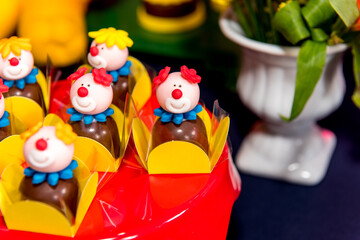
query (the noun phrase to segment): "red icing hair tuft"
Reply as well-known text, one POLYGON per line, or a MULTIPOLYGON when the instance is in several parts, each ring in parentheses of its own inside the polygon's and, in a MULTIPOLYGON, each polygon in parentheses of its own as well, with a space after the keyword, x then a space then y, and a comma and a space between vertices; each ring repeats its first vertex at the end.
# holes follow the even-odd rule
POLYGON ((161 70, 158 76, 153 79, 154 86, 156 87, 162 83, 166 80, 169 74, 171 68, 167 66, 165 68, 161 70))
POLYGON ((201 79, 201 77, 200 76, 195 73, 197 73, 195 69, 188 69, 185 65, 181 67, 181 76, 185 79, 191 83, 200 83, 201 79))
POLYGON ((0 78, 0 100, 2 97, 1 93, 6 92, 8 92, 9 88, 9 87, 3 84, 3 79, 0 78))
POLYGON ((104 86, 110 86, 113 80, 113 77, 109 74, 107 74, 105 68, 102 68, 98 69, 94 68, 92 71, 92 76, 93 74, 94 80, 95 82, 104 86))
POLYGON ((68 77, 67 79, 71 84, 78 79, 84 75, 85 75, 85 74, 87 70, 87 68, 85 67, 81 67, 83 68, 80 68, 74 73, 69 76, 68 77))
MULTIPOLYGON (((9 88, 9 87, 3 84, 3 79, 0 78, 0 93, 8 92, 9 88)), ((1 100, 1 96, 0 98, 1 100)))

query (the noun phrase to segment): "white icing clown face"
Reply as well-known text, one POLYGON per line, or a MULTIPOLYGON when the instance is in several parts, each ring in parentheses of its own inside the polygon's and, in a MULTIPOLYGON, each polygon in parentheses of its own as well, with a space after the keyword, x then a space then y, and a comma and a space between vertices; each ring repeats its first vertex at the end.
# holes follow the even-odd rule
POLYGON ((61 140, 56 137, 55 132, 56 127, 52 126, 46 126, 39 129, 40 130, 26 140, 23 149, 23 153, 26 161, 31 168, 37 171, 50 173, 60 171, 66 168, 71 162, 73 158, 74 150, 74 144, 67 145, 61 140))
POLYGON ((74 108, 79 112, 85 114, 97 114, 102 112, 106 110, 110 105, 112 101, 113 95, 113 91, 111 86, 105 86, 101 84, 95 82, 91 73, 88 73, 76 80, 71 87, 70 92, 70 96, 71 102, 74 108))
POLYGON ((111 71, 116 70, 120 68, 126 63, 128 55, 129 55, 128 48, 120 49, 115 45, 109 48, 107 47, 105 43, 100 44, 96 44, 94 40, 91 45, 90 51, 88 54, 88 62, 95 68, 105 68, 106 71, 111 71))
POLYGON ((0 119, 2 117, 5 111, 5 102, 4 97, 1 93, 0 106, 0 119))
POLYGON ((31 52, 26 50, 21 50, 21 55, 19 56, 14 55, 12 52, 4 59, 0 56, 0 77, 9 80, 17 80, 26 77, 31 71, 34 65, 34 60, 33 56, 31 52))
POLYGON ((164 82, 160 84, 156 90, 157 99, 161 107, 165 110, 172 113, 184 113, 189 111, 193 109, 198 104, 200 96, 200 92, 199 87, 197 83, 191 83, 183 78, 180 72, 175 72, 170 74, 164 82))

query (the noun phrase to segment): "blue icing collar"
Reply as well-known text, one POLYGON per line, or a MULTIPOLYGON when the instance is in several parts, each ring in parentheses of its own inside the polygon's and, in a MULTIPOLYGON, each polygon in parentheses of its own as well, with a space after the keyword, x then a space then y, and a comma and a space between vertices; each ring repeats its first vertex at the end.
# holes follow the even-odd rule
POLYGON ((85 124, 89 124, 93 122, 94 118, 97 122, 105 122, 107 121, 106 117, 111 115, 114 114, 114 110, 110 108, 101 113, 92 115, 90 114, 83 114, 77 111, 73 108, 70 108, 66 110, 68 114, 71 114, 70 120, 73 121, 81 121, 83 118, 85 124))
POLYGON ((29 167, 25 169, 24 170, 24 175, 28 177, 32 177, 32 183, 34 184, 38 184, 42 183, 46 180, 50 186, 56 186, 58 183, 59 179, 63 179, 64 180, 73 178, 73 170, 77 168, 78 164, 76 160, 72 160, 72 162, 64 169, 58 172, 47 173, 45 172, 39 172, 29 167))
POLYGON ((202 107, 199 103, 195 108, 185 113, 181 113, 177 114, 178 113, 172 113, 168 112, 162 108, 161 107, 154 110, 154 115, 161 117, 161 121, 166 123, 171 121, 175 123, 176 124, 181 124, 183 120, 183 119, 190 120, 196 120, 197 116, 197 112, 198 113, 202 111, 202 107))
POLYGON ((128 60, 120 69, 111 71, 107 73, 110 74, 113 78, 113 82, 117 82, 118 80, 119 75, 122 76, 126 76, 130 74, 130 68, 132 64, 131 61, 128 60))
POLYGON ((10 88, 15 84, 17 88, 22 89, 20 90, 24 89, 26 83, 27 84, 33 84, 37 82, 36 76, 38 75, 39 71, 37 68, 33 68, 31 72, 25 77, 21 79, 15 80, 9 80, 3 79, 4 84, 10 88))
POLYGON ((0 119, 0 128, 8 126, 10 123, 9 118, 8 120, 9 114, 7 111, 4 111, 4 113, 2 117, 0 119))

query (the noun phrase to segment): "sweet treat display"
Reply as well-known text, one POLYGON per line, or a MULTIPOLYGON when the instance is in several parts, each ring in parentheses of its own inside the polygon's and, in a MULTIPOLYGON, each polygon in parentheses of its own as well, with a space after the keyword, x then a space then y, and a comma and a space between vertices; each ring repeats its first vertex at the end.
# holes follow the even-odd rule
POLYGON ((138 8, 137 14, 140 25, 144 28, 151 31, 161 33, 177 33, 191 30, 196 28, 202 24, 205 19, 206 12, 205 10, 205 6, 202 0, 142 0, 142 4, 138 8))
MULTIPOLYGON (((128 49, 133 43, 126 32, 109 28, 89 33, 93 40, 88 57, 89 63, 94 67, 89 74, 88 68, 80 68, 57 87, 50 86, 52 94, 50 99, 29 63, 33 63, 27 39, 11 38, 15 45, 0 40, 0 52, 3 59, 0 74, 5 74, 4 84, 0 84, 0 93, 16 88, 21 95, 11 95, 6 99, 0 94, 0 138, 7 116, 4 110, 5 101, 11 116, 11 128, 14 116, 20 122, 24 121, 25 132, 7 137, 0 142, 0 239, 67 239, 71 237, 75 239, 103 239, 107 238, 132 239, 135 235, 142 239, 212 239, 223 239, 226 233, 232 205, 240 191, 240 180, 234 168, 226 143, 229 120, 227 116, 211 116, 199 103, 200 92, 198 84, 202 78, 194 70, 183 66, 180 72, 171 72, 167 66, 154 80, 153 88, 147 71, 140 61, 128 56, 128 49), (51 113, 45 116, 43 110, 50 109, 48 101, 57 101, 56 110, 57 115, 51 113), (38 100, 34 96, 38 93, 43 93, 41 109, 38 100), (37 85, 39 92, 28 90, 30 85, 37 85), (65 111, 69 98, 72 106, 65 111), (127 92, 132 94, 130 100, 126 101, 127 92), (39 117, 43 122, 33 126, 39 117), (9 73, 19 78, 8 78, 9 73), (26 90, 34 94, 25 95, 26 90), (30 70, 30 74, 20 75, 30 70), (12 114, 14 106, 17 114, 12 114), (179 227, 185 230, 178 233, 179 227), (217 227, 208 229, 209 225, 217 227)), ((197 8, 197 1, 181 1, 183 9, 197 8)))
POLYGON ((39 74, 39 70, 34 67, 34 60, 31 51, 31 47, 30 40, 25 38, 19 38, 14 36, 7 39, 7 38, 0 40, 0 76, 3 80, 5 85, 9 87, 9 91, 4 95, 5 97, 16 96, 22 96, 34 100, 45 112, 46 108, 41 87, 37 81, 37 75, 39 74))
POLYGON ((77 135, 72 130, 70 125, 65 125, 59 124, 56 126, 49 126, 41 127, 43 123, 40 123, 21 135, 26 139, 23 150, 25 160, 29 167, 25 168, 24 173, 26 177, 21 181, 20 190, 22 194, 22 198, 42 202, 50 205, 54 207, 65 214, 68 214, 66 209, 69 209, 74 217, 76 215, 78 195, 78 182, 73 176, 73 171, 78 165, 74 159, 73 161, 74 147, 73 143, 77 135))
POLYGON ((132 64, 128 59, 129 54, 128 47, 133 46, 133 41, 128 36, 127 32, 110 27, 106 29, 105 28, 94 32, 89 32, 90 37, 94 38, 91 44, 89 53, 88 54, 88 62, 95 68, 104 68, 112 77, 113 99, 112 103, 123 111, 125 106, 126 95, 129 91, 129 82, 130 68, 132 64))
POLYGON ((181 66, 181 72, 174 72, 169 74, 170 67, 167 67, 161 71, 159 75, 154 80, 154 84, 156 87, 156 93, 157 99, 160 105, 160 108, 155 109, 154 114, 160 118, 155 123, 152 129, 152 149, 165 142, 177 140, 190 142, 195 144, 202 148, 207 154, 209 146, 207 134, 205 126, 202 120, 196 114, 202 111, 202 106, 198 104, 200 96, 200 92, 198 84, 201 80, 201 77, 197 75, 195 69, 189 69, 185 66, 181 66))
POLYGON ((1 141, 5 138, 11 135, 10 120, 9 122, 8 116, 9 118, 9 114, 6 110, 5 112, 5 102, 4 97, 2 93, 4 93, 8 91, 8 86, 4 85, 2 79, 0 79, 0 141, 1 141))
POLYGON ((68 81, 72 81, 70 92, 70 98, 73 108, 68 108, 67 113, 71 115, 69 123, 77 135, 90 138, 100 143, 107 148, 114 158, 118 158, 120 155, 120 139, 116 122, 111 116, 114 112, 113 108, 109 108, 113 97, 113 91, 111 85, 113 78, 110 74, 107 74, 105 69, 103 68, 98 69, 94 68, 91 73, 85 74, 87 68, 80 68, 78 71, 68 77, 68 81))

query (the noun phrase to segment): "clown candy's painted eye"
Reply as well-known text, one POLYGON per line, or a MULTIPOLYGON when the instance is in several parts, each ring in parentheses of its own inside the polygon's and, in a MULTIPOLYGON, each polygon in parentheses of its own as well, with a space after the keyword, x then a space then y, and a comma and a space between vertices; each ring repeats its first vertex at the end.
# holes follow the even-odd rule
POLYGON ((81 84, 81 86, 84 86, 84 84, 81 84))
POLYGON ((176 84, 174 84, 174 87, 176 87, 176 84))
POLYGON ((179 85, 179 88, 183 87, 181 86, 183 85, 179 85))
POLYGON ((90 84, 86 85, 89 87, 90 87, 90 84))

